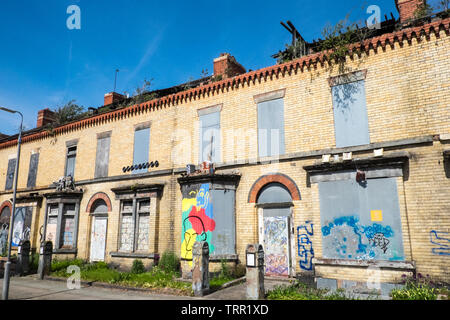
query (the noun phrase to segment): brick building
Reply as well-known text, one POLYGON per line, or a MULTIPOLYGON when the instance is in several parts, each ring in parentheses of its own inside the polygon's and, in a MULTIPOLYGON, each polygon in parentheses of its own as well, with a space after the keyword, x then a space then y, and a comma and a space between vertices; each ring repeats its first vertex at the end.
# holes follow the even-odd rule
MULTIPOLYGON (((347 54, 344 73, 330 66, 324 52, 312 52, 292 61, 249 72, 227 53, 214 60, 214 76, 160 91, 158 97, 138 104, 122 107, 127 98, 117 93, 105 94, 105 104, 88 117, 50 129, 46 126, 54 120, 50 110, 39 111, 36 129, 24 133, 18 183, 17 214, 13 237, 14 246, 27 237, 36 249, 43 238, 53 241, 56 259, 72 257, 116 263, 128 268, 136 257, 151 265, 165 250, 173 250, 182 260, 183 274, 189 275, 193 243, 199 239, 210 244, 211 269, 225 260, 231 264, 245 263, 245 248, 248 243, 263 243, 266 255, 266 274, 281 276, 314 276, 319 286, 335 288, 380 280, 386 290, 404 274, 427 273, 435 279, 449 282, 450 236, 450 18, 444 13, 414 21, 409 2, 417 4, 419 0, 396 0, 401 17, 361 44, 362 54, 347 54), (54 184, 62 176, 73 176, 75 186, 54 184)), ((17 136, 0 139, 0 218, 3 228, 7 228, 10 215, 17 136)))

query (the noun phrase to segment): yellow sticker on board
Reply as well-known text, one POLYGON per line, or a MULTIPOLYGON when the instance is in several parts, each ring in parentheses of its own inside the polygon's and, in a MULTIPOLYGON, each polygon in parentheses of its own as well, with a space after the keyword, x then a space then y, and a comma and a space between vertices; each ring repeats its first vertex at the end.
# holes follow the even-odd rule
POLYGON ((383 221, 383 217, 382 210, 371 210, 371 221, 375 221, 379 222, 383 221))

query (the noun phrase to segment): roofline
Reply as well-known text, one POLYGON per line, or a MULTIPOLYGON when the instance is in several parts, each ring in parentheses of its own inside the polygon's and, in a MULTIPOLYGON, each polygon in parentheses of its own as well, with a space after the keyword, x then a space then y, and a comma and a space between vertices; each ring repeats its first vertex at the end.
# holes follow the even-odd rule
MULTIPOLYGON (((120 119, 139 113, 150 110, 152 111, 162 109, 178 103, 211 94, 218 93, 236 85, 253 82, 269 76, 290 73, 299 69, 303 72, 304 69, 319 63, 323 66, 324 63, 329 60, 327 55, 329 51, 311 54, 282 64, 278 64, 253 71, 219 81, 213 82, 180 92, 168 95, 141 103, 71 122, 55 128, 51 131, 45 128, 38 132, 22 136, 23 143, 45 138, 105 122, 113 120, 120 119)), ((421 36, 425 35, 428 40, 432 32, 437 38, 443 29, 448 37, 450 34, 450 17, 449 17, 418 26, 406 28, 367 39, 361 43, 356 43, 349 45, 349 54, 351 59, 353 59, 354 50, 364 51, 368 54, 371 49, 376 51, 380 45, 384 51, 387 45, 393 48, 396 41, 403 47, 403 41, 408 41, 409 45, 414 37, 419 41, 421 36)), ((11 136, 0 143, 0 149, 8 148, 17 144, 17 139, 11 136)))

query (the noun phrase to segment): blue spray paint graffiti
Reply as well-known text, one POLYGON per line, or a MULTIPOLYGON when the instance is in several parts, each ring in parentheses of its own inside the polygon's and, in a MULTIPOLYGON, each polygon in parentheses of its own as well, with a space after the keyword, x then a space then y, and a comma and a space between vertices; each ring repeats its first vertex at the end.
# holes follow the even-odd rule
POLYGON ((439 247, 432 248, 432 252, 433 254, 442 255, 450 255, 450 240, 449 233, 432 230, 430 233, 430 242, 439 247))
POLYGON ((322 227, 322 233, 324 241, 324 254, 330 258, 357 259, 361 259, 366 260, 370 259, 395 260, 403 260, 403 255, 395 248, 390 247, 392 241, 387 238, 394 238, 394 231, 390 226, 386 226, 376 223, 366 226, 360 224, 358 216, 343 216, 334 219, 333 221, 322 227))
POLYGON ((312 270, 313 265, 312 264, 312 260, 314 257, 314 252, 312 242, 308 236, 313 236, 314 232, 313 231, 313 225, 310 221, 306 221, 304 225, 297 227, 297 234, 298 252, 300 268, 308 271, 312 270), (308 228, 309 225, 309 230, 308 228))

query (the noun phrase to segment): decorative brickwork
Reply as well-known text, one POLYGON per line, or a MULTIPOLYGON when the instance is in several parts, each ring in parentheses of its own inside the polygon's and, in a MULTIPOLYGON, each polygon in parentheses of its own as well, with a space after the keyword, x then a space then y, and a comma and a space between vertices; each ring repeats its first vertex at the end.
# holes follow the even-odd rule
POLYGON ((99 192, 97 193, 91 197, 86 208, 86 212, 89 213, 91 213, 92 207, 96 200, 100 199, 104 200, 108 208, 108 212, 111 212, 112 210, 111 200, 109 198, 106 194, 102 192, 99 192))
POLYGON ((260 191, 264 186, 270 183, 280 183, 286 187, 289 191, 294 201, 300 200, 300 193, 297 186, 293 180, 287 176, 283 174, 279 173, 274 173, 276 174, 271 174, 265 175, 261 177, 255 182, 250 191, 248 199, 248 203, 256 203, 257 198, 260 191))

